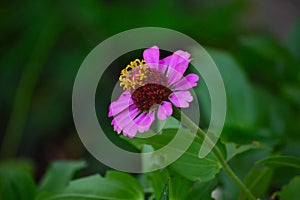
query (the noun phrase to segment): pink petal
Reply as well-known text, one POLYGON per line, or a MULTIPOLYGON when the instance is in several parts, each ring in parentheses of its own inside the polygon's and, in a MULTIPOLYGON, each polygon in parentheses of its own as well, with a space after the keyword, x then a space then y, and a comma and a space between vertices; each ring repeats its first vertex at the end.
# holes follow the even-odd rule
POLYGON ((153 111, 149 113, 143 113, 141 114, 133 120, 129 122, 127 126, 124 128, 123 133, 125 135, 129 137, 129 138, 133 138, 136 135, 137 131, 141 132, 141 133, 149 130, 150 127, 154 120, 154 111, 153 111))
MULTIPOLYGON (((112 120, 111 124, 114 125, 114 130, 118 132, 119 134, 123 129, 123 133, 125 133, 124 131, 124 129, 130 125, 130 124, 136 117, 140 112, 135 106, 131 106, 130 108, 126 109, 118 115, 112 120)), ((124 135, 126 136, 125 134, 124 135)))
POLYGON ((119 135, 121 133, 122 129, 117 125, 115 120, 113 119, 111 123, 114 127, 114 131, 116 131, 119 135))
POLYGON ((147 113, 140 113, 140 112, 133 104, 131 107, 125 110, 118 115, 113 119, 111 123, 114 127, 114 130, 118 132, 120 134, 122 131, 124 136, 129 136, 127 137, 132 138, 137 134, 138 130, 139 132, 143 132, 148 131, 150 127, 154 120, 155 116, 154 117, 155 112, 154 111, 147 113))
POLYGON ((146 49, 143 53, 144 60, 146 61, 147 65, 151 68, 157 69, 158 64, 159 60, 159 54, 160 56, 159 49, 157 46, 153 46, 153 47, 146 49))
POLYGON ((137 133, 137 126, 132 122, 128 123, 130 124, 126 124, 128 125, 124 128, 123 133, 124 136, 128 136, 129 138, 133 138, 137 133))
POLYGON ((159 106, 157 115, 158 119, 163 120, 165 120, 168 116, 172 115, 172 104, 169 102, 163 101, 161 105, 159 106))
POLYGON ((142 133, 143 132, 148 131, 155 118, 154 114, 156 113, 153 111, 152 111, 148 113, 143 113, 139 116, 138 116, 134 122, 138 127, 138 131, 142 133))
POLYGON ((180 80, 174 84, 173 89, 176 90, 187 90, 193 87, 197 86, 197 83, 199 79, 199 76, 195 74, 188 74, 188 75, 184 77, 180 80))
POLYGON ((131 105, 133 104, 133 102, 131 98, 131 95, 129 91, 124 91, 119 98, 119 99, 111 103, 109 108, 109 112, 108 116, 110 117, 114 116, 118 114, 127 108, 131 105))
POLYGON ((190 53, 180 50, 179 50, 175 52, 174 52, 173 56, 172 54, 173 58, 171 61, 170 65, 175 66, 179 63, 181 63, 189 60, 190 56, 190 53))
POLYGON ((164 74, 165 74, 165 72, 167 68, 169 65, 170 61, 172 57, 173 56, 169 56, 159 61, 159 63, 158 70, 164 74))
POLYGON ((190 58, 190 54, 187 52, 186 52, 179 50, 180 51, 176 51, 170 58, 166 59, 166 61, 169 61, 168 66, 167 74, 165 75, 169 78, 169 82, 168 84, 170 85, 179 80, 180 80, 187 68, 190 61, 189 58, 190 58))
POLYGON ((169 78, 168 85, 171 85, 182 78, 183 77, 183 73, 178 72, 177 69, 176 69, 171 66, 169 66, 167 73, 166 77, 167 76, 169 78))
POLYGON ((171 101, 176 107, 185 108, 189 107, 189 102, 192 102, 193 98, 190 92, 188 91, 177 91, 179 92, 175 92, 170 95, 169 98, 171 101))

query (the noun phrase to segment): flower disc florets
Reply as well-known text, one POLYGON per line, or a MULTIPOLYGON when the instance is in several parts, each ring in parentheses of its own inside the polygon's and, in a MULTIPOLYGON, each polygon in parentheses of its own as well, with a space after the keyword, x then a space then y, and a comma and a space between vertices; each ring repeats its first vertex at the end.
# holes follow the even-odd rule
POLYGON ((140 111, 146 111, 150 110, 151 107, 157 104, 161 104, 163 101, 167 101, 170 94, 172 93, 170 89, 162 85, 155 83, 148 83, 136 89, 132 94, 132 99, 136 106, 140 111))
POLYGON ((120 84, 124 90, 130 90, 132 95, 132 99, 137 107, 140 111, 148 111, 153 105, 159 104, 163 101, 167 101, 170 94, 171 94, 171 90, 167 87, 168 79, 163 73, 155 69, 153 69, 146 65, 144 60, 140 61, 141 60, 137 59, 131 62, 126 68, 122 70, 120 77, 120 84))

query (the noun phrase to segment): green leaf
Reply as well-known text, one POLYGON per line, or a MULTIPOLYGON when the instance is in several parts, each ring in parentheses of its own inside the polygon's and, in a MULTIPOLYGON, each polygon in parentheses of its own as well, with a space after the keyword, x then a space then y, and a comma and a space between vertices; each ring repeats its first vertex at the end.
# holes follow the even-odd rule
POLYGON ((98 175, 94 175, 76 180, 72 181, 66 189, 59 193, 54 194, 45 196, 40 196, 39 200, 75 200, 112 200, 144 200, 143 189, 139 182, 135 178, 128 174, 116 171, 108 171, 105 178, 98 175))
POLYGON ((175 174, 173 174, 170 180, 170 199, 173 200, 184 199, 188 199, 187 197, 191 189, 191 186, 192 182, 186 179, 179 175, 175 174))
POLYGON ((266 135, 264 143, 274 145, 274 141, 276 144, 276 140, 282 139, 283 138, 286 131, 287 121, 291 121, 286 119, 290 118, 288 106, 277 96, 273 94, 269 91, 260 87, 255 87, 255 93, 254 91, 256 102, 257 108, 260 112, 259 113, 259 125, 260 127, 264 127, 264 129, 269 129, 270 133, 266 135))
POLYGON ((0 199, 3 200, 32 200, 35 198, 37 189, 34 181, 27 171, 16 167, 8 167, 0 166, 0 199))
POLYGON ((255 142, 255 143, 244 145, 237 145, 233 143, 229 143, 225 144, 227 155, 227 159, 225 160, 229 161, 230 160, 237 155, 250 150, 254 149, 267 148, 267 147, 262 144, 258 142, 255 142))
POLYGON ((218 180, 214 179, 208 182, 199 182, 199 181, 194 183, 191 189, 191 191, 189 195, 186 199, 193 200, 200 200, 198 199, 205 200, 213 200, 213 198, 211 196, 212 192, 217 186, 217 181, 218 180))
MULTIPOLYGON (((273 169, 267 167, 261 168, 254 166, 251 170, 247 175, 244 182, 247 187, 254 195, 255 196, 260 197, 260 196, 265 194, 267 191, 271 182, 273 174, 273 169)), ((241 193, 239 197, 240 200, 245 200, 248 198, 244 195, 246 194, 241 193)))
POLYGON ((41 181, 39 191, 42 192, 42 191, 53 192, 58 191, 62 189, 66 186, 73 176, 75 172, 79 170, 84 168, 86 165, 84 161, 57 161, 52 163, 44 176, 41 181))
POLYGON ((291 156, 274 156, 258 161, 257 164, 262 164, 271 167, 275 168, 276 167, 287 167, 300 168, 300 158, 295 157, 291 156))
POLYGON ((221 167, 216 157, 210 153, 209 155, 204 158, 200 159, 198 156, 199 148, 200 143, 195 142, 197 143, 192 144, 191 148, 181 157, 176 161, 172 164, 170 165, 170 169, 171 169, 186 178, 192 181, 196 181, 197 180, 203 182, 209 181, 210 180, 214 178, 216 174, 220 171, 221 167))
POLYGON ((163 192, 162 192, 160 197, 159 200, 169 200, 169 181, 167 181, 164 188, 163 192))
MULTIPOLYGON (((286 114, 289 112, 287 106, 280 101, 280 99, 268 91, 263 89, 259 87, 254 87, 254 91, 255 105, 256 105, 255 109, 259 111, 256 122, 256 126, 252 127, 242 127, 228 126, 224 127, 221 137, 223 142, 232 142, 238 144, 252 144, 255 140, 271 146, 279 145, 278 144, 284 135, 286 131, 287 123, 286 125, 287 120, 290 116, 286 114)), ((244 113, 239 113, 242 115, 244 113)))
POLYGON ((147 178, 148 182, 149 180, 150 185, 153 189, 155 199, 159 199, 164 190, 166 183, 169 181, 170 177, 169 173, 167 169, 162 169, 164 170, 159 170, 149 173, 146 174, 147 178))
MULTIPOLYGON (((222 197, 219 199, 225 200, 238 199, 239 189, 236 185, 224 170, 218 175, 218 182, 219 184, 216 183, 217 191, 219 191, 219 195, 222 197)), ((239 171, 234 169, 233 169, 235 173, 239 173, 239 171)))
MULTIPOLYGON (((225 87, 226 91, 227 103, 227 113, 225 125, 235 126, 240 127, 252 127, 256 120, 257 111, 255 107, 255 103, 251 86, 245 74, 238 63, 231 55, 224 51, 213 49, 208 49, 208 52, 217 66, 219 70, 223 80, 225 87)), ((210 121, 210 111, 211 113, 210 96, 206 86, 204 82, 200 80, 199 86, 194 89, 200 99, 199 100, 201 103, 201 108, 203 112, 205 120, 208 122, 210 121)), ((200 68, 201 67, 201 62, 199 61, 200 68)), ((204 63, 202 65, 208 65, 204 63)))
MULTIPOLYGON (((170 165, 169 168, 184 177, 188 179, 193 181, 197 180, 202 181, 208 181, 214 178, 216 174, 220 171, 221 166, 216 158, 213 153, 209 153, 205 158, 200 159, 198 156, 199 151, 202 141, 197 137, 188 149, 183 153, 181 157, 170 165)), ((139 138, 129 139, 123 138, 125 139, 136 147, 136 148, 141 149, 144 144, 150 145, 156 150, 161 148, 167 145, 173 138, 177 134, 178 129, 164 129, 161 134, 155 135, 149 138, 139 138)), ((191 137, 191 131, 182 128, 181 130, 185 138, 191 137)), ((152 160, 153 164, 159 162, 163 162, 163 160, 168 160, 168 157, 164 157, 162 160, 156 161, 158 160, 152 160)), ((178 149, 174 148, 173 151, 182 151, 178 145, 178 149)))
POLYGON ((153 188, 155 199, 160 199, 163 192, 164 192, 165 186, 168 181, 169 185, 169 198, 172 200, 183 199, 187 199, 187 195, 189 194, 191 187, 192 182, 175 173, 169 172, 166 168, 162 170, 158 170, 147 174, 147 178, 150 183, 151 187, 153 188))
POLYGON ((282 200, 298 200, 299 198, 300 179, 300 178, 300 177, 294 177, 291 182, 287 185, 281 188, 283 189, 279 192, 277 194, 280 198, 282 200))
POLYGON ((151 129, 155 132, 160 132, 164 127, 164 129, 171 128, 178 128, 180 127, 180 123, 176 119, 172 117, 169 117, 165 120, 163 120, 155 119, 152 125, 151 124, 151 129))

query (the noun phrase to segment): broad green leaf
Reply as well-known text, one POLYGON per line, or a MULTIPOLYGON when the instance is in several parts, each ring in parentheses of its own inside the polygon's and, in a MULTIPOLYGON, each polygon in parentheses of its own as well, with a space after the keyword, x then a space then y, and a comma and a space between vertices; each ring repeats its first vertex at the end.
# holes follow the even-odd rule
POLYGON ((162 170, 164 171, 158 171, 154 172, 157 179, 153 181, 153 175, 151 174, 152 178, 151 180, 154 194, 158 193, 158 197, 153 196, 154 198, 152 199, 159 199, 166 196, 166 194, 168 194, 168 198, 171 200, 185 199, 189 199, 187 196, 189 195, 192 189, 192 182, 173 172, 170 176, 166 169, 162 170), (162 196, 163 192, 166 192, 166 183, 168 183, 169 188, 167 193, 165 193, 162 196))
POLYGON ((167 181, 164 187, 163 193, 162 191, 160 198, 158 199, 160 200, 169 200, 169 181, 167 181))
POLYGON ((254 94, 256 109, 260 111, 257 116, 257 126, 251 127, 244 127, 226 126, 223 130, 221 137, 223 142, 232 142, 238 144, 250 144, 257 141, 270 146, 274 146, 278 144, 284 135, 285 131, 287 125, 286 122, 289 116, 287 115, 288 109, 286 105, 281 102, 279 98, 273 95, 268 91, 258 87, 254 87, 254 94))
MULTIPOLYGON (((247 151, 241 154, 236 155, 233 159, 231 159, 229 164, 231 168, 237 176, 241 179, 243 179, 249 172, 252 168, 256 161, 264 158, 269 156, 270 155, 270 151, 263 148, 264 149, 255 149, 247 151)), ((218 176, 220 183, 219 185, 222 197, 222 199, 228 200, 234 199, 238 199, 238 196, 240 192, 238 187, 237 186, 228 175, 225 171, 222 171, 218 176)))
POLYGON ((284 135, 287 124, 287 120, 290 116, 286 114, 289 112, 288 106, 282 102, 280 98, 269 91, 259 87, 255 87, 255 93, 254 91, 257 108, 260 112, 259 113, 259 125, 265 129, 269 129, 269 133, 265 134, 259 133, 261 134, 257 134, 261 137, 265 137, 265 139, 264 143, 267 144, 273 145, 274 141, 277 140, 281 139, 284 135))
POLYGON ((159 199, 165 188, 166 183, 168 182, 169 184, 169 198, 172 200, 182 199, 186 199, 191 189, 191 186, 192 182, 175 173, 170 172, 166 169, 162 169, 164 170, 158 170, 147 174, 147 178, 150 183, 151 187, 153 188, 155 199, 159 199))
POLYGON ((0 199, 3 200, 33 200, 35 197, 37 190, 36 185, 33 179, 26 170, 21 169, 16 167, 8 167, 0 166, 0 199))
POLYGON ((282 200, 298 200, 299 198, 300 179, 300 178, 300 177, 294 177, 291 182, 287 185, 281 188, 283 189, 279 192, 277 194, 280 198, 282 200))
MULTIPOLYGON (((191 145, 183 154, 180 158, 170 165, 169 168, 184 177, 188 179, 193 181, 197 180, 202 181, 207 181, 213 179, 220 170, 221 166, 219 163, 217 158, 212 153, 208 154, 205 158, 201 159, 198 156, 199 150, 202 143, 199 138, 195 138, 194 142, 191 145)), ((136 147, 136 148, 141 149, 144 144, 150 145, 156 150, 161 148, 168 144, 173 138, 177 134, 177 129, 164 129, 161 134, 158 134, 149 138, 140 138, 128 139, 124 138, 136 147)), ((187 137, 191 137, 190 131, 186 129, 180 129, 187 137)), ((178 148, 174 148, 173 151, 182 151, 180 145, 178 148)), ((160 162, 164 161, 158 161, 154 160, 153 163, 160 162)), ((166 157, 162 160, 168 160, 168 157, 166 157)))
POLYGON ((39 191, 42 192, 42 191, 53 192, 58 191, 62 189, 66 186, 73 176, 75 172, 79 170, 84 168, 86 165, 84 161, 57 161, 52 163, 44 176, 41 181, 39 191))
POLYGON ((300 170, 300 158, 295 157, 291 156, 274 156, 258 161, 257 164, 262 164, 271 167, 288 167, 299 168, 300 170))
POLYGON ((191 190, 191 188, 192 182, 186 179, 181 176, 176 174, 172 174, 170 181, 170 200, 187 199, 188 199, 187 197, 191 190))
POLYGON ((220 171, 221 167, 216 157, 214 157, 211 153, 207 156, 204 158, 200 159, 198 156, 199 148, 200 143, 195 142, 197 143, 192 144, 191 148, 182 156, 176 161, 172 164, 170 165, 170 169, 171 169, 186 178, 192 181, 196 181, 197 180, 203 182, 209 181, 210 180, 214 178, 216 174, 220 171))
POLYGON ((193 200, 200 200, 198 199, 205 200, 212 200, 214 199, 210 196, 212 195, 212 191, 217 187, 217 181, 218 180, 214 179, 208 182, 200 182, 198 181, 194 183, 191 189, 191 191, 189 195, 186 199, 193 200))
POLYGON ((146 174, 148 180, 150 185, 153 189, 155 199, 159 199, 164 190, 166 183, 169 181, 170 177, 169 173, 167 169, 162 169, 164 170, 159 170, 149 173, 146 174))
MULTIPOLYGON (((226 52, 220 50, 212 49, 208 49, 208 53, 216 64, 219 70, 223 80, 225 87, 226 91, 227 103, 227 113, 225 125, 235 126, 240 127, 252 127, 255 123, 257 111, 255 108, 255 104, 252 92, 251 86, 245 74, 242 70, 240 66, 237 62, 231 55, 226 52)), ((210 111, 211 107, 210 102, 210 97, 206 86, 204 82, 200 80, 199 86, 195 88, 195 91, 200 98, 199 102, 201 102, 201 108, 204 114, 205 119, 208 123, 210 120, 210 111)), ((205 65, 205 63, 202 64, 205 65)))
MULTIPOLYGON (((266 193, 269 187, 270 183, 272 179, 273 173, 273 169, 267 167, 261 168, 254 166, 251 170, 247 175, 244 182, 247 187, 252 193, 254 196, 259 197, 260 197, 266 193)), ((239 197, 240 200, 245 200, 248 198, 244 195, 246 194, 241 193, 239 197)))
POLYGON ((40 196, 39 200, 93 200, 144 200, 143 189, 139 182, 132 176, 122 172, 113 171, 109 171, 104 178, 99 175, 94 175, 72 181, 68 187, 61 192, 55 194, 44 196, 40 196))
POLYGON ((233 143, 241 145, 246 145, 250 144, 254 141, 257 141, 259 138, 259 134, 254 129, 243 127, 229 126, 227 126, 223 128, 221 136, 222 142, 227 143, 233 143))
MULTIPOLYGON (((239 192, 240 192, 238 187, 236 185, 228 175, 225 171, 221 171, 221 172, 218 176, 218 185, 217 182, 215 186, 217 190, 221 191, 219 195, 220 195, 222 200, 233 200, 238 199, 239 192)), ((235 173, 239 173, 239 171, 233 169, 235 173)))
POLYGON ((229 143, 225 144, 227 155, 227 161, 231 160, 232 158, 238 154, 254 149, 264 148, 268 148, 262 144, 258 142, 255 142, 255 143, 244 145, 237 145, 233 143, 229 143))
POLYGON ((178 128, 180 127, 180 123, 176 119, 172 117, 168 117, 165 121, 164 119, 163 121, 158 119, 154 120, 153 125, 152 123, 151 128, 153 131, 158 133, 159 132, 163 129, 172 128, 178 128))
POLYGON ((165 124, 163 128, 166 128, 164 129, 169 128, 178 128, 180 127, 180 123, 176 119, 172 117, 168 117, 165 122, 165 124))

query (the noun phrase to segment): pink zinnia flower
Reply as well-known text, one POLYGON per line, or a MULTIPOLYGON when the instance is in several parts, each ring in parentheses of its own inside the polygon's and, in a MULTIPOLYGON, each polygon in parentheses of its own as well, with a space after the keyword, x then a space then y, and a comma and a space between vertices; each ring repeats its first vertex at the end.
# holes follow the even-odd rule
POLYGON ((137 132, 143 132, 148 131, 155 118, 156 114, 159 120, 164 120, 173 113, 172 104, 177 107, 181 108, 185 108, 189 107, 189 103, 194 99, 188 89, 196 86, 199 79, 198 75, 194 74, 189 74, 184 77, 183 75, 189 65, 190 59, 190 54, 180 50, 169 56, 159 61, 159 50, 157 46, 152 46, 154 47, 145 50, 143 54, 144 60, 141 61, 137 59, 129 64, 126 68, 121 71, 120 84, 125 90, 117 100, 111 103, 109 110, 109 117, 113 117, 112 123, 115 131, 131 138, 135 136, 137 132))

